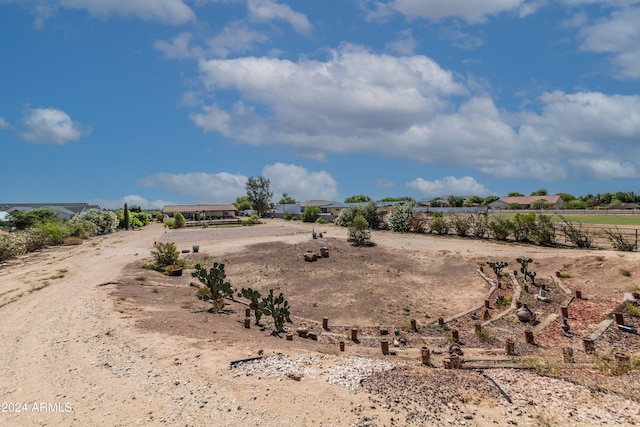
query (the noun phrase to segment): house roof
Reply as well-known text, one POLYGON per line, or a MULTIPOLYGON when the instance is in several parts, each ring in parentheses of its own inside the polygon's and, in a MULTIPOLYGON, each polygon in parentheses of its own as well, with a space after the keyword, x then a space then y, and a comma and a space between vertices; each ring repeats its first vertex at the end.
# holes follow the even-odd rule
POLYGON ((168 205, 163 207, 162 212, 190 212, 213 211, 237 211, 236 207, 232 204, 207 205, 201 204, 196 205, 168 205))
POLYGON ((506 204, 510 204, 514 203, 522 205, 529 205, 536 201, 543 200, 547 201, 552 205, 557 204, 561 199, 561 195, 545 195, 541 196, 523 196, 503 197, 498 200, 506 204))
POLYGON ((309 200, 311 201, 307 201, 300 203, 301 208, 312 207, 325 207, 329 205, 337 204, 337 202, 322 200, 309 200))
POLYGON ((24 211, 27 212, 34 209, 40 209, 47 208, 55 210, 53 211, 75 214, 94 207, 86 203, 13 203, 15 204, 7 203, 0 203, 0 211, 8 212, 14 210, 24 211))

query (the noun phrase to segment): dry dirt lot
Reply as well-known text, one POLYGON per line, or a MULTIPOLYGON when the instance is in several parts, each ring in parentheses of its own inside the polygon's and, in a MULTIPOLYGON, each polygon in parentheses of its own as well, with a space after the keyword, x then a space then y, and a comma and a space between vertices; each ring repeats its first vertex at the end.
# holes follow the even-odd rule
MULTIPOLYGON (((608 251, 583 251, 374 231, 372 247, 356 248, 347 244, 345 228, 269 220, 254 227, 167 230, 156 224, 144 229, 95 238, 79 246, 55 248, 26 256, 0 267, 0 336, 3 342, 0 426, 47 425, 96 426, 161 425, 370 426, 411 425, 637 425, 640 421, 640 371, 614 376, 599 370, 582 350, 582 341, 623 299, 624 294, 640 290, 640 254, 608 251), (467 310, 479 316, 494 276, 486 261, 508 261, 508 270, 519 269, 516 257, 530 257, 538 279, 551 283, 556 275, 570 291, 581 290, 583 298, 568 305, 573 336, 563 336, 557 319, 539 332, 534 345, 524 342, 521 325, 512 313, 486 326, 492 336, 480 341, 468 315, 452 319, 467 310), (214 261, 225 262, 228 281, 237 289, 251 287, 265 294, 271 289, 284 293, 291 306, 290 333, 303 326, 319 334, 317 340, 272 335, 268 321, 265 327, 244 328, 245 299, 229 300, 222 314, 209 313, 209 304, 196 298, 189 269, 180 277, 171 277, 146 269, 154 243, 171 241, 186 252, 196 243, 200 253, 184 253, 182 257, 208 265, 214 261), (464 358, 484 363, 483 369, 443 370, 454 327, 459 330, 464 358), (505 338, 514 339, 518 356, 533 355, 539 370, 554 374, 542 377, 531 370, 499 368, 513 362, 503 356, 505 338), (322 246, 329 248, 329 257, 306 263, 302 256, 307 250, 318 254, 322 246), (561 348, 574 347, 576 364, 563 363, 561 348), (431 349, 433 368, 421 364, 421 346, 431 349), (382 356, 379 341, 387 337, 393 354, 382 356), (358 342, 349 340, 351 328, 359 330, 358 342), (401 338, 408 344, 393 347, 393 338, 401 338), (329 319, 329 330, 321 329, 324 316, 329 319), (324 237, 312 240, 312 227, 324 237), (446 325, 437 326, 437 318, 447 319, 446 325), (345 341, 345 352, 339 351, 339 341, 345 341), (483 266, 488 281, 478 272, 483 266), (381 337, 380 328, 390 333, 381 337)), ((596 343, 601 362, 617 352, 640 353, 640 336, 620 332, 613 324, 596 343)), ((557 287, 550 286, 551 304, 535 306, 535 291, 523 295, 542 319, 558 310, 557 287)), ((488 316, 498 319, 501 311, 492 295, 488 316)), ((514 294, 510 285, 500 290, 506 297, 514 294)), ((628 325, 639 321, 627 316, 628 325)))

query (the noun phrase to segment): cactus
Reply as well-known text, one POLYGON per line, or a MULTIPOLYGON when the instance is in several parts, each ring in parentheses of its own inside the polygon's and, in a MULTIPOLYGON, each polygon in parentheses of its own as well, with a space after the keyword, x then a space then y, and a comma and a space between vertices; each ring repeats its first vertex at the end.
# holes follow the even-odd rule
POLYGON ((535 281, 536 273, 534 272, 528 271, 528 265, 532 262, 531 258, 520 257, 522 258, 517 258, 517 262, 521 264, 522 266, 520 270, 523 274, 523 283, 525 283, 527 279, 527 277, 529 277, 534 285, 535 285, 535 281))
POLYGON ((254 311, 255 319, 255 324, 260 327, 260 319, 262 315, 262 312, 259 299, 260 299, 261 295, 258 291, 251 288, 242 288, 241 293, 242 296, 250 300, 249 307, 251 309, 254 311))
POLYGON ((498 279, 502 277, 502 271, 507 265, 508 267, 508 263, 503 261, 500 261, 496 262, 487 262, 487 263, 493 270, 498 279))
POLYGON ((523 282, 526 282, 527 278, 529 275, 528 268, 528 264, 532 262, 531 258, 520 257, 522 258, 517 258, 516 261, 521 264, 520 272, 521 271, 523 275, 523 282))
POLYGON ((535 278, 537 273, 535 272, 528 272, 527 274, 531 279, 533 285, 535 285, 535 278))
POLYGON ((282 292, 275 298, 271 288, 269 295, 263 299, 260 305, 260 309, 264 314, 272 316, 274 323, 274 328, 276 332, 282 332, 284 331, 283 327, 285 322, 290 316, 288 301, 284 299, 282 292))
POLYGON ((229 282, 225 281, 226 276, 223 263, 214 262, 213 266, 208 271, 198 263, 195 267, 196 271, 191 273, 192 277, 197 278, 200 282, 204 284, 208 292, 206 292, 213 303, 213 311, 219 311, 224 307, 224 303, 223 299, 233 295, 233 289, 229 282))

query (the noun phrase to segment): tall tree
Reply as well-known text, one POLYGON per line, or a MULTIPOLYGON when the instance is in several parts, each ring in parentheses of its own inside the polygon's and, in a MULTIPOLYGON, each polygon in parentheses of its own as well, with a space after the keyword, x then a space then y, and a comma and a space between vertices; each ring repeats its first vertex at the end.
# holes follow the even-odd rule
POLYGON ((548 195, 548 193, 547 189, 542 188, 535 191, 530 194, 532 196, 544 196, 548 195))
POLYGON ((509 192, 507 195, 507 197, 520 197, 524 196, 524 195, 518 192, 509 192))
POLYGON ((247 198, 251 203, 253 209, 256 210, 259 216, 263 216, 267 212, 271 205, 271 198, 273 197, 273 193, 270 188, 270 179, 260 176, 256 178, 250 176, 246 184, 247 198))
POLYGON ((124 212, 123 217, 124 215, 123 221, 123 225, 126 230, 129 230, 129 226, 131 221, 130 219, 130 215, 127 203, 125 203, 124 206, 124 212))
POLYGON ((282 197, 278 203, 279 204, 295 204, 296 202, 296 200, 294 199, 286 193, 283 193, 282 197))
POLYGON ((372 200, 369 196, 363 195, 355 195, 350 197, 349 197, 343 202, 348 203, 364 203, 372 201, 372 200))
POLYGON ((243 211, 250 210, 252 206, 250 201, 248 200, 247 196, 240 196, 242 197, 237 197, 234 203, 233 204, 238 211, 243 211))

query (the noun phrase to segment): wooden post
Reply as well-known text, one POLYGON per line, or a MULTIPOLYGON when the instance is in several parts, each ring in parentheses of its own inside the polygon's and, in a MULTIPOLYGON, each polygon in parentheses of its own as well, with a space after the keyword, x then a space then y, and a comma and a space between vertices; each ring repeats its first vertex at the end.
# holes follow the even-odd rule
POLYGON ((595 343, 592 339, 588 338, 584 338, 583 341, 584 350, 586 354, 593 354, 595 351, 595 343))
POLYGON ((438 325, 442 326, 443 324, 444 326, 444 319, 441 317, 439 317, 438 320, 438 325))
POLYGON ((531 330, 525 330, 524 335, 525 333, 525 340, 527 344, 533 344, 534 342, 534 338, 533 331, 531 330))
POLYGON ((515 344, 513 340, 509 339, 507 339, 505 343, 505 349, 506 353, 508 356, 512 356, 515 355, 515 344))
POLYGON ((575 290, 575 298, 578 299, 582 299, 582 295, 580 290, 575 290))
POLYGON ((614 313, 615 321, 617 325, 624 325, 624 317, 622 313, 614 313))
POLYGON ((286 338, 286 340, 291 341, 293 340, 293 334, 291 333, 287 333, 286 338))
POLYGON ((339 347, 341 352, 345 351, 345 343, 344 341, 340 341, 339 343, 339 347))
POLYGON ((250 317, 251 315, 251 309, 249 308, 245 308, 245 317, 250 317))
POLYGON ((523 288, 524 292, 527 293, 528 293, 529 289, 528 290, 528 285, 525 281, 523 288))
POLYGON ((328 326, 328 317, 324 317, 323 320, 323 328, 324 330, 328 330, 329 329, 328 326))
POLYGON ((425 365, 430 365, 430 350, 426 347, 421 347, 421 354, 422 364, 425 365))
POLYGON ((381 350, 383 355, 388 355, 389 353, 389 344, 387 339, 382 339, 381 342, 381 350))
POLYGON ((415 331, 417 330, 417 324, 416 319, 411 319, 411 328, 414 332, 415 331))
POLYGON ((458 343, 459 341, 459 334, 458 330, 454 329, 453 331, 452 329, 452 338, 454 342, 458 343))
POLYGON ((568 307, 566 306, 561 306, 560 309, 560 313, 562 317, 567 318, 569 317, 568 312, 568 307))
POLYGON ((252 317, 245 317, 244 322, 244 327, 246 328, 250 328, 251 318, 252 317))
POLYGON ((352 328, 351 331, 351 340, 355 342, 357 341, 358 329, 356 328, 352 328))
POLYGON ((564 362, 567 363, 574 363, 574 355, 573 348, 569 347, 565 347, 564 349, 563 347, 563 354, 564 362))
POLYGON ((445 369, 460 369, 461 367, 461 363, 459 355, 455 354, 451 354, 450 356, 444 359, 444 365, 445 369))
POLYGON ((484 307, 487 309, 491 308, 490 307, 490 301, 489 299, 485 299, 484 303, 484 307))

